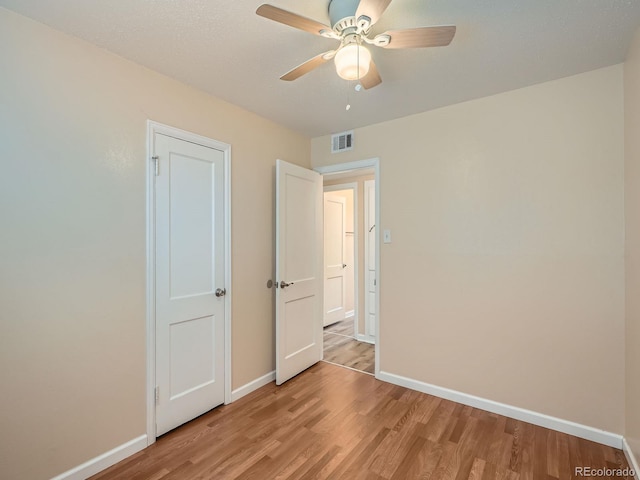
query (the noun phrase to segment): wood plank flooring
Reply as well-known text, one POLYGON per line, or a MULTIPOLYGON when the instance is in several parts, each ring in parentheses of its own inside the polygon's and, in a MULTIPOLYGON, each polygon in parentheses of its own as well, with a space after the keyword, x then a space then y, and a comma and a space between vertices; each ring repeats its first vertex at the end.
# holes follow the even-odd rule
POLYGON ((354 319, 350 318, 345 320, 337 322, 324 328, 324 331, 327 332, 351 337, 355 339, 354 319))
POLYGON ((371 374, 374 374, 375 368, 375 346, 364 342, 355 341, 354 332, 353 320, 349 319, 337 323, 324 328, 324 360, 333 363, 345 366, 371 374))
POLYGON ((379 381, 372 376, 321 362, 278 388, 272 383, 229 405, 220 407, 163 436, 153 445, 92 478, 96 480, 245 479, 375 479, 402 480, 415 479, 532 480, 571 479, 577 466, 597 468, 625 468, 627 464, 622 451, 379 381))

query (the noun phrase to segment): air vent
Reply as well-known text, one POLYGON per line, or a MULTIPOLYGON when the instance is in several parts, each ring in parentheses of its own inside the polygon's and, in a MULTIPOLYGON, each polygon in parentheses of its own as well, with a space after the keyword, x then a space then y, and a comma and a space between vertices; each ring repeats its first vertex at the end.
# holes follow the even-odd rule
POLYGON ((332 135, 331 140, 332 145, 331 148, 331 152, 334 153, 348 151, 353 149, 353 131, 349 131, 332 135))

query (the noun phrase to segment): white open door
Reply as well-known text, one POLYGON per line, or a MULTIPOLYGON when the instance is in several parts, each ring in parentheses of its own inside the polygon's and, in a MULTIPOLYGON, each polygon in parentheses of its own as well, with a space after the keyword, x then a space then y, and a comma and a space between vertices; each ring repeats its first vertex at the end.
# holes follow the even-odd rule
POLYGON ((346 197, 328 192, 324 192, 324 199, 324 313, 323 325, 327 326, 345 319, 346 313, 346 240, 345 232, 346 222, 346 197))
POLYGON ((322 309, 323 257, 323 214, 322 210, 323 190, 321 175, 310 170, 279 160, 276 165, 276 282, 277 286, 276 293, 276 383, 279 385, 321 360, 323 345, 322 309))
POLYGON ((225 295, 224 192, 224 152, 161 134, 154 133, 154 153, 159 166, 155 180, 155 231, 156 365, 156 436, 161 435, 224 402, 224 341, 225 295))
POLYGON ((376 250, 376 238, 379 232, 376 232, 375 189, 375 181, 365 181, 364 186, 364 216, 365 238, 364 264, 365 276, 365 333, 364 340, 375 343, 376 329, 376 301, 377 279, 376 250))

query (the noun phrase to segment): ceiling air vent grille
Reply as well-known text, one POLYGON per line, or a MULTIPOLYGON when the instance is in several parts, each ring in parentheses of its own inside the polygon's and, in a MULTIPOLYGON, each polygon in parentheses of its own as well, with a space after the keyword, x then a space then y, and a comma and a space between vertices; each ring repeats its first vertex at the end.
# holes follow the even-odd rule
POLYGON ((353 131, 349 131, 332 135, 331 140, 331 152, 334 153, 348 151, 353 149, 353 131))

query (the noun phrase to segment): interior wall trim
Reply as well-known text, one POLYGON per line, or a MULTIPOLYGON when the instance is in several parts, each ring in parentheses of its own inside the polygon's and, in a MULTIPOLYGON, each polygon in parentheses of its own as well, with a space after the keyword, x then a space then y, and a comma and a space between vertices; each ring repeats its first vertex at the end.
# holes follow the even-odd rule
POLYGON ((634 476, 635 480, 639 480, 640 471, 640 467, 636 458, 630 446, 625 437, 622 440, 622 449, 625 455, 630 466, 634 471, 635 475, 634 476))
POLYGON ((370 344, 375 345, 376 343, 370 336, 362 334, 357 334, 356 336, 356 340, 360 342, 362 342, 370 344))
POLYGON ((616 448, 622 449, 623 439, 621 435, 536 412, 501 403, 416 380, 387 372, 381 371, 377 378, 380 380, 466 405, 561 432, 616 448))
POLYGON ((269 384, 270 382, 275 381, 275 370, 274 370, 236 389, 231 392, 231 403, 249 394, 265 385, 269 384))
MULTIPOLYGON (((96 474, 109 467, 146 448, 148 442, 147 435, 144 434, 90 460, 55 477, 50 480, 84 480, 89 477, 96 474)), ((243 397, 265 385, 275 380, 275 370, 263 376, 258 378, 231 392, 231 402, 235 401, 243 397)))
POLYGON ((144 434, 129 441, 119 446, 65 472, 51 479, 52 480, 84 480, 89 477, 96 474, 109 467, 142 450, 147 447, 147 435, 144 434))

